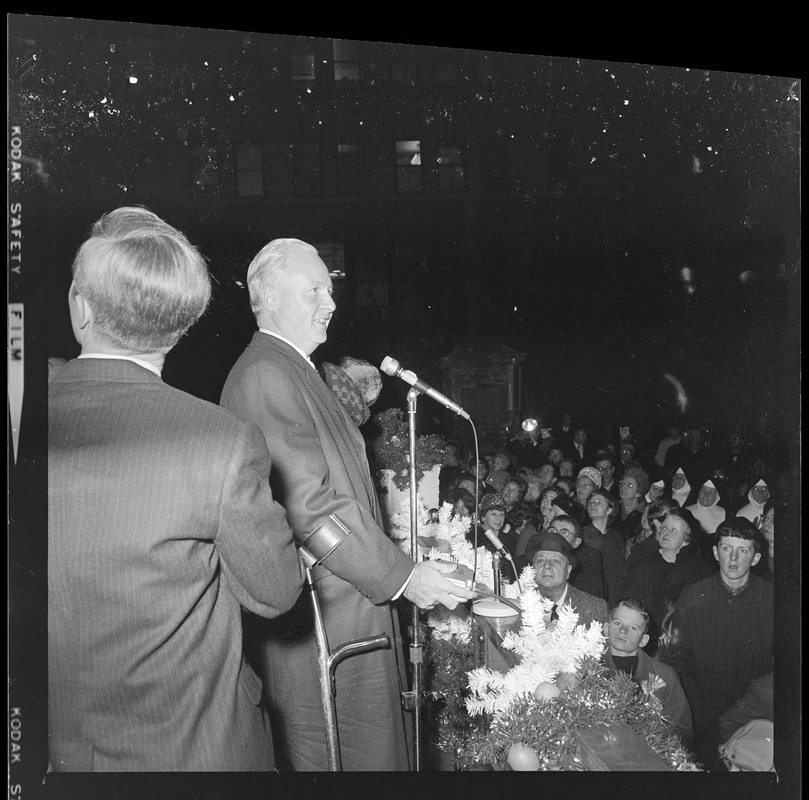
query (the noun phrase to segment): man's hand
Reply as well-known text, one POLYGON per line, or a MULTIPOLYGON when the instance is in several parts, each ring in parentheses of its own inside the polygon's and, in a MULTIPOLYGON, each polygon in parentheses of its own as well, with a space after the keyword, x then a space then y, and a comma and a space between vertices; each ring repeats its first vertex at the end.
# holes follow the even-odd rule
POLYGON ((444 575, 455 572, 457 568, 456 564, 441 561, 421 561, 415 565, 407 586, 404 591, 404 596, 420 608, 430 610, 440 603, 452 611, 461 602, 474 598, 476 594, 474 590, 469 590, 453 583, 446 579, 444 575))

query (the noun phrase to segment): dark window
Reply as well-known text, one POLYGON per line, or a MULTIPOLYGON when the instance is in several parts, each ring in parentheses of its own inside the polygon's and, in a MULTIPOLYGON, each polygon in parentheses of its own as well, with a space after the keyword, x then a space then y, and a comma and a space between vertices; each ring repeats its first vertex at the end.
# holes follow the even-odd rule
POLYGON ((322 188, 320 154, 320 146, 316 143, 298 143, 291 146, 294 175, 295 191, 296 196, 318 196, 322 194, 322 188))
POLYGON ((464 176, 463 151, 461 147, 439 147, 437 159, 439 178, 439 187, 441 191, 446 192, 462 191, 464 187, 464 176))
POLYGON ((192 178, 194 195, 198 197, 218 197, 220 190, 220 177, 218 156, 215 148, 207 146, 192 147, 192 178))
POLYGON ((290 57, 290 76, 293 81, 314 81, 316 76, 315 71, 315 55, 311 53, 299 54, 290 57))
POLYGON ((263 163, 261 145, 243 144, 236 147, 236 162, 238 189, 239 196, 260 196, 264 194, 263 163))
POLYGON ((365 176, 362 144, 357 143, 337 143, 337 183, 338 193, 343 195, 364 193, 365 183, 365 176))
POLYGON ((131 184, 132 196, 136 198, 143 197, 149 198, 160 194, 162 190, 162 177, 164 170, 161 151, 153 146, 135 146, 133 150, 133 156, 131 174, 131 184))

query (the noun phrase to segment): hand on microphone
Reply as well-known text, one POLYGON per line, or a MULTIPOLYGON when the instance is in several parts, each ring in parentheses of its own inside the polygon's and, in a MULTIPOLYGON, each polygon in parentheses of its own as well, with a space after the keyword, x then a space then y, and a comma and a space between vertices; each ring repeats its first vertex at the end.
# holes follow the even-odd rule
POLYGON ((421 561, 415 565, 407 586, 404 591, 404 596, 420 608, 430 610, 440 603, 452 611, 461 602, 475 598, 476 594, 475 590, 468 590, 449 581, 443 576, 456 571, 458 564, 441 561, 421 561))

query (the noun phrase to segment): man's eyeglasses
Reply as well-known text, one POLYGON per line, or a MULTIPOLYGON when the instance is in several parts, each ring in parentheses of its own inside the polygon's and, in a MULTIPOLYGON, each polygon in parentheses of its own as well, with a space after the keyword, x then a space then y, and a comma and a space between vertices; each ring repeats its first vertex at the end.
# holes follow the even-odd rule
POLYGON ((663 525, 658 529, 662 533, 671 533, 676 534, 680 532, 676 527, 663 525))
POLYGON ((566 529, 559 529, 554 527, 550 527, 547 532, 558 534, 562 536, 571 536, 575 535, 574 531, 566 529))

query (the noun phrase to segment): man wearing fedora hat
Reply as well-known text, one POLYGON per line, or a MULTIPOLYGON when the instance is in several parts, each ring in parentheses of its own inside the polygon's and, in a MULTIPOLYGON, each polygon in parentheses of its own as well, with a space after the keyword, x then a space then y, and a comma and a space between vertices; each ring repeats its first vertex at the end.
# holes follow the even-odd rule
POLYGON ((532 564, 536 574, 535 580, 540 594, 554 604, 549 614, 546 624, 556 619, 556 609, 564 605, 569 605, 578 615, 580 624, 588 625, 594 621, 603 624, 609 620, 609 608, 605 600, 591 595, 576 588, 569 583, 569 576, 576 561, 572 548, 565 538, 558 533, 546 532, 540 536, 531 555, 532 564))

